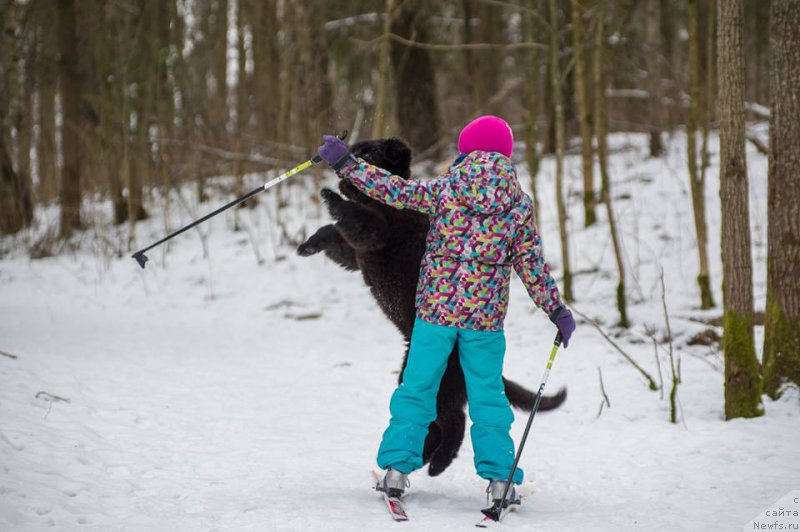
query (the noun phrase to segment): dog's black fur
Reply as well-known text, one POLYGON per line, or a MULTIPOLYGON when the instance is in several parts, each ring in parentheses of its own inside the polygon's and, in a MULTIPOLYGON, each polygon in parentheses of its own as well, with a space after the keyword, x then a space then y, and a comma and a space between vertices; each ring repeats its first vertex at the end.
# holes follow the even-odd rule
MULTIPOLYGON (((429 223, 426 215, 410 210, 397 210, 367 197, 346 180, 340 180, 339 187, 342 196, 329 189, 322 189, 321 194, 335 223, 321 227, 297 249, 302 257, 324 252, 330 259, 351 271, 360 270, 366 283, 386 316, 398 327, 408 346, 415 317, 415 294, 429 223)), ((423 452, 423 462, 430 463, 428 473, 433 477, 444 471, 456 456, 463 440, 465 428, 465 407, 467 400, 464 378, 456 345, 450 355, 437 397, 437 419, 430 425, 423 452)), ((405 179, 410 177, 411 150, 405 142, 395 138, 363 141, 351 146, 354 155, 405 179)), ((513 406, 526 411, 532 410, 535 394, 504 377, 506 396, 513 406)), ((559 407, 566 398, 566 390, 562 388, 555 396, 543 396, 539 410, 550 410, 559 407)), ((407 348, 401 366, 405 369, 408 353, 407 348)), ((402 383, 402 370, 399 379, 402 383)))

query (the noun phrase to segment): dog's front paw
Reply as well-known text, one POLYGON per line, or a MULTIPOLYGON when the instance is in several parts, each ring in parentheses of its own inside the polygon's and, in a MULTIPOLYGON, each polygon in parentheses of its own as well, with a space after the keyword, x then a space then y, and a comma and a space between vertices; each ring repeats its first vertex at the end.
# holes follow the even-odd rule
POLYGON ((338 221, 342 218, 344 213, 343 209, 344 199, 331 189, 323 188, 320 193, 321 196, 326 205, 331 216, 338 221))
POLYGON ((318 246, 310 240, 307 240, 298 247, 297 250, 298 255, 306 257, 311 256, 320 252, 321 251, 318 246))

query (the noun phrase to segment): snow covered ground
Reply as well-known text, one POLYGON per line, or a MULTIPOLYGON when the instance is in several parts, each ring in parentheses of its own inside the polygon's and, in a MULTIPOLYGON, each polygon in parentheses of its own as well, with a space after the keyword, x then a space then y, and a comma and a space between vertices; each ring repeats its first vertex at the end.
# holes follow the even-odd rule
MULTIPOLYGON (((369 482, 403 348, 400 336, 380 313, 358 274, 345 272, 321 256, 303 259, 276 245, 268 211, 274 198, 270 192, 255 209, 239 211, 247 231, 230 231, 232 216, 220 216, 201 230, 207 235, 207 259, 195 231, 175 240, 166 256, 155 250, 144 273, 127 257, 101 256, 118 237, 113 229, 88 230, 80 250, 32 261, 24 250, 12 251, 0 261, 0 381, 0 530, 440 530, 470 530, 484 504, 484 483, 474 475, 468 437, 455 464, 437 479, 416 472, 407 500, 412 522, 393 524, 369 482)), ((795 389, 776 402, 766 399, 764 418, 723 422, 722 359, 715 347, 686 346, 688 338, 707 327, 693 318, 720 316, 721 311, 697 311, 696 258, 682 135, 670 139, 668 156, 661 160, 647 159, 644 136, 615 135, 612 174, 628 268, 633 327, 624 335, 615 329, 613 252, 602 212, 599 226, 582 230, 579 163, 575 156, 567 160, 576 296, 576 308, 598 320, 624 349, 658 381, 656 354, 646 326, 662 341, 665 335, 659 275, 663 268, 676 357, 681 359, 680 424, 669 424, 669 361, 666 343, 659 344, 657 356, 666 387, 663 397, 589 325, 581 322, 572 344, 557 357, 548 390, 568 385, 569 397, 562 409, 538 416, 522 462, 531 495, 501 528, 543 531, 736 530, 800 483, 800 406, 795 389), (598 414, 602 400, 599 371, 610 403, 598 414)), ((514 279, 507 328, 506 376, 535 389, 555 330, 545 317, 533 310, 519 281, 514 279)), ((749 152, 756 307, 764 308, 766 239, 766 159, 749 152)), ((560 257, 552 184, 553 162, 546 160, 541 173, 542 229, 548 259, 558 272, 560 257)), ((715 298, 721 304, 717 165, 711 167, 707 192, 715 298)), ((141 245, 163 234, 164 220, 157 216, 139 227, 141 245)), ((168 222, 172 228, 192 218, 185 208, 174 206, 168 222)), ((299 215, 311 229, 321 224, 304 205, 299 215)), ((518 413, 512 436, 519 441, 527 414, 518 413)))

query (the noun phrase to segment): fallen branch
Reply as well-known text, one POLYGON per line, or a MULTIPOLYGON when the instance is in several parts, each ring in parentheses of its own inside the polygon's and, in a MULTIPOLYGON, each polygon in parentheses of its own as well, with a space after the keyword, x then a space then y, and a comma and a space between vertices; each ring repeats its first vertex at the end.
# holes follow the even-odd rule
POLYGON ((760 154, 767 156, 769 155, 769 147, 767 144, 754 134, 749 134, 745 136, 749 142, 750 141, 760 154))
POLYGON ((575 308, 574 305, 570 305, 570 309, 593 326, 609 344, 617 350, 629 363, 635 367, 648 382, 649 389, 656 392, 659 388, 653 378, 639 365, 616 343, 604 332, 597 322, 575 308))
POLYGON ((540 49, 544 50, 548 49, 548 45, 536 42, 496 43, 429 43, 411 40, 405 38, 399 35, 391 33, 387 33, 372 40, 368 41, 351 37, 351 40, 362 44, 375 45, 384 39, 389 39, 407 46, 425 49, 432 51, 450 51, 469 50, 500 50, 509 51, 521 49, 540 49))
POLYGON ((291 161, 256 154, 231 151, 215 147, 200 143, 190 142, 178 139, 162 138, 161 141, 165 144, 174 144, 186 146, 221 159, 230 161, 247 162, 271 167, 281 167, 291 164, 291 161))

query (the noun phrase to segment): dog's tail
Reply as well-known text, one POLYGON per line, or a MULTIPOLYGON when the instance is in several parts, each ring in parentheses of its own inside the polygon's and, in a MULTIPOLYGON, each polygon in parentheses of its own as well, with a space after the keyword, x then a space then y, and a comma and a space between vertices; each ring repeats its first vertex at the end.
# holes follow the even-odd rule
MULTIPOLYGON (((526 411, 531 411, 535 400, 536 394, 533 392, 510 380, 504 378, 506 396, 513 407, 526 411)), ((541 399, 539 407, 539 411, 546 411, 555 409, 561 406, 565 401, 567 397, 567 391, 566 387, 561 387, 555 395, 544 395, 541 399)))

